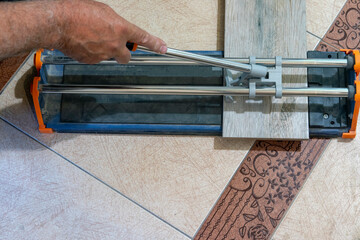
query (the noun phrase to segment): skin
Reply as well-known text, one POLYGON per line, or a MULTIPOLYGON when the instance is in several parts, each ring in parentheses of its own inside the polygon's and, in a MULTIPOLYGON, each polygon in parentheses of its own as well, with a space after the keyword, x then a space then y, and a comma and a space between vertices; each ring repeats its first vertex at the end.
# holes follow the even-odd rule
POLYGON ((131 55, 129 51, 126 47, 126 42, 133 42, 148 48, 159 53, 166 53, 167 47, 164 41, 150 34, 126 20, 114 12, 110 7, 105 4, 89 0, 37 0, 39 1, 17 2, 0 2, 0 14, 2 21, 0 21, 0 59, 16 55, 33 50, 38 48, 57 49, 69 56, 83 63, 93 64, 106 59, 114 58, 120 63, 127 63, 130 59, 131 55))

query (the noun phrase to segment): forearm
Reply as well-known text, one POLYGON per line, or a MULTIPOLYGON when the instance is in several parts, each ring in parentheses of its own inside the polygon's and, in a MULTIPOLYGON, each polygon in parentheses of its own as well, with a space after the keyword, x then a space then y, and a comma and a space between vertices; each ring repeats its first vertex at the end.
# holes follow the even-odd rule
POLYGON ((58 1, 28 1, 26 2, 1 2, 0 5, 0 55, 0 59, 1 59, 37 48, 43 47, 44 48, 57 48, 61 41, 61 27, 58 20, 57 21, 58 8, 60 8, 58 1))
POLYGON ((160 53, 166 53, 166 43, 160 39, 150 34, 125 20, 107 5, 91 0, 39 0, 35 1, 0 3, 0 59, 1 59, 37 48, 57 49, 69 56, 81 62, 93 64, 105 59, 114 58, 120 63, 127 63, 130 59, 130 53, 126 47, 127 42, 134 42, 160 53))

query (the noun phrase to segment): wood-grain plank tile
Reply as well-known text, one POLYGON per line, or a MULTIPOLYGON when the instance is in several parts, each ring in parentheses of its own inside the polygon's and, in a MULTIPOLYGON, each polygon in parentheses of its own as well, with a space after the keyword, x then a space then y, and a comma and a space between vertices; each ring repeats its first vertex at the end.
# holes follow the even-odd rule
POLYGON ((103 184, 81 171, 57 155, 1 120, 0 121, 0 147, 1 151, 0 158, 0 239, 188 239, 187 237, 123 197, 103 184))
MULTIPOLYGON (((247 57, 252 56, 270 58, 277 56, 296 58, 306 57, 306 10, 304 1, 289 1, 285 0, 279 1, 264 0, 258 1, 246 1, 226 0, 225 27, 225 57, 247 57)), ((223 137, 233 137, 267 139, 308 139, 308 125, 307 98, 299 98, 289 97, 281 99, 275 99, 275 97, 259 97, 253 100, 246 97, 234 97, 234 102, 224 101, 223 120, 223 137)), ((283 69, 283 87, 302 87, 307 86, 306 69, 283 69)))

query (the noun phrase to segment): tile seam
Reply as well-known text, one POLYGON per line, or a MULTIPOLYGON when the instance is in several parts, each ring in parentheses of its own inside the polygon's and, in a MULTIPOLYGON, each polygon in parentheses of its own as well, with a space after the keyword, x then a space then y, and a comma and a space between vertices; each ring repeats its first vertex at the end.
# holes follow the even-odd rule
POLYGON ((69 159, 63 156, 59 153, 45 144, 40 141, 15 125, 6 119, 1 116, 0 115, 0 120, 1 120, 7 124, 23 134, 44 147, 48 150, 60 157, 64 160, 84 173, 113 191, 121 196, 130 202, 146 212, 167 225, 170 227, 183 235, 191 240, 191 236, 186 233, 179 228, 154 213, 143 206, 114 187, 107 183, 103 180, 93 174, 80 166, 73 162, 69 159))

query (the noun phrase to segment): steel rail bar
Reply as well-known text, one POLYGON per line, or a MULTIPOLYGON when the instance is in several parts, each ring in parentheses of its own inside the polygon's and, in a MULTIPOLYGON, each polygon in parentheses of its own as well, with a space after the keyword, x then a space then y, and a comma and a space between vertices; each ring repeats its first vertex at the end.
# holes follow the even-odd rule
MULTIPOLYGON (((227 60, 225 59, 212 57, 210 56, 197 54, 190 52, 180 50, 171 48, 167 48, 167 52, 162 55, 178 58, 196 62, 203 64, 224 68, 247 73, 251 74, 254 77, 264 77, 267 75, 268 71, 267 67, 261 65, 251 64, 245 64, 227 60)), ((138 49, 147 52, 155 53, 154 52, 142 46, 138 46, 138 49)))
MULTIPOLYGON (((346 68, 348 65, 348 59, 321 59, 315 58, 311 59, 291 58, 282 58, 282 67, 290 68, 303 68, 312 67, 331 68, 335 67, 340 68, 346 68)), ((196 62, 189 61, 166 57, 155 57, 133 56, 129 63, 133 65, 203 65, 203 64, 196 62)), ((83 64, 68 57, 56 56, 43 56, 42 59, 43 64, 66 65, 83 64)), ((275 66, 275 58, 256 58, 256 64, 263 65, 269 67, 275 66)), ((245 64, 249 64, 249 58, 234 59, 232 58, 222 58, 226 60, 245 64)), ((105 60, 97 63, 103 65, 117 65, 118 63, 114 60, 105 60)))
MULTIPOLYGON (((46 94, 125 94, 163 95, 214 95, 219 96, 223 95, 240 96, 245 96, 249 95, 249 88, 235 87, 207 86, 159 86, 137 85, 115 85, 111 86, 105 85, 75 85, 51 84, 53 85, 45 84, 39 84, 39 92, 46 94)), ((284 97, 306 96, 317 97, 348 97, 350 91, 346 88, 284 88, 282 92, 284 97)), ((256 90, 256 96, 275 96, 275 88, 260 88, 256 90)))

